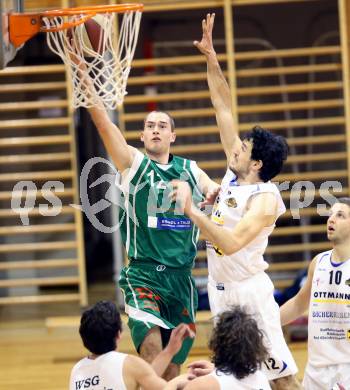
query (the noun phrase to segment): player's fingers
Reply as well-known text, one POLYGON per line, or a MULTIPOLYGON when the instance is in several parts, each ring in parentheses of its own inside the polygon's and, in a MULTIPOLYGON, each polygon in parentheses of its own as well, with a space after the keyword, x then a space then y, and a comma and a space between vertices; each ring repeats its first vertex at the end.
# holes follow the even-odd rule
POLYGON ((211 13, 210 22, 210 28, 212 32, 214 24, 215 17, 215 13, 213 13, 212 15, 211 13))
POLYGON ((195 333, 188 327, 187 332, 186 331, 187 335, 186 337, 193 338, 195 337, 195 333))
POLYGON ((188 337, 193 338, 195 337, 195 335, 194 333, 187 324, 182 323, 182 324, 175 328, 178 336, 184 339, 188 337))
POLYGON ((174 333, 177 334, 185 331, 186 329, 186 324, 182 323, 180 323, 180 324, 176 326, 173 330, 174 333))
POLYGON ((193 372, 196 377, 199 376, 209 375, 208 374, 212 371, 210 371, 206 368, 197 368, 193 369, 193 372))
POLYGON ((188 368, 202 368, 207 366, 208 365, 208 361, 204 360, 197 360, 187 365, 188 368))

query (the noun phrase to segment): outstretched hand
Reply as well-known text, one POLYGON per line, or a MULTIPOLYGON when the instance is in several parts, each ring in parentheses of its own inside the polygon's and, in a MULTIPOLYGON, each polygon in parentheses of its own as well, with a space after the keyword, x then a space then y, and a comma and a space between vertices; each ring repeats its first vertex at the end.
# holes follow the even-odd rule
POLYGON ((168 344, 166 348, 174 355, 179 352, 182 346, 184 340, 188 337, 193 338, 195 337, 195 333, 191 330, 189 326, 183 323, 182 323, 172 330, 170 338, 168 344))
POLYGON ((205 55, 208 56, 211 54, 215 53, 215 52, 212 41, 212 33, 214 25, 215 14, 213 13, 211 14, 207 14, 206 19, 202 19, 202 32, 203 32, 201 41, 195 41, 193 42, 200 52, 205 55))

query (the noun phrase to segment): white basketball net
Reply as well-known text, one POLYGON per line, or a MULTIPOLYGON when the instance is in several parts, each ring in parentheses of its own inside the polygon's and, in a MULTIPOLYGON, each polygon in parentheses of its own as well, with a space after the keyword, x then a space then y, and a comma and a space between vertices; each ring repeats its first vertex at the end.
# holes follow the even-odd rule
MULTIPOLYGON (((71 29, 63 29, 58 32, 47 32, 47 43, 51 50, 62 58, 63 62, 70 67, 73 96, 73 107, 91 107, 103 104, 106 109, 113 109, 122 104, 126 93, 126 87, 131 65, 137 42, 142 12, 138 11, 129 11, 124 14, 117 43, 115 37, 116 24, 115 23, 116 13, 97 14, 101 25, 98 52, 91 50, 84 41, 85 28, 83 23, 75 27, 73 34, 71 29), (81 71, 82 66, 89 74, 89 78, 81 77, 81 71)), ((60 27, 64 22, 64 16, 44 17, 43 22, 46 27, 60 27)), ((85 15, 77 15, 66 17, 70 21, 81 20, 85 15)))

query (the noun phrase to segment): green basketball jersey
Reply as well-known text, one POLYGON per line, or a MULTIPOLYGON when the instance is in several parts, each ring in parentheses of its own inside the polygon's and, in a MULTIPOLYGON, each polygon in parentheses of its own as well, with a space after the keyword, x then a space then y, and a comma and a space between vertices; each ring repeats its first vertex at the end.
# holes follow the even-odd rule
POLYGON ((160 164, 150 159, 141 152, 137 152, 132 166, 128 171, 123 173, 121 182, 123 207, 120 208, 119 217, 122 237, 129 259, 141 261, 154 261, 169 267, 179 268, 186 267, 191 268, 197 252, 196 247, 199 233, 198 228, 184 215, 176 211, 175 204, 170 202, 169 195, 172 189, 170 183, 173 179, 179 179, 188 182, 192 189, 195 202, 201 201, 201 196, 197 184, 199 169, 194 161, 189 160, 173 155, 169 164, 160 164))

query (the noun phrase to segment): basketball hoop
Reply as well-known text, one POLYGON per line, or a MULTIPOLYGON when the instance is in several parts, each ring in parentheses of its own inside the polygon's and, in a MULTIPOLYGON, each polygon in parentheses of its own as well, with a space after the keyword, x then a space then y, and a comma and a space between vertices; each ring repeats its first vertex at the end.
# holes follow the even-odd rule
POLYGON ((142 4, 117 4, 119 5, 93 6, 59 9, 40 13, 14 14, 10 15, 10 40, 17 47, 39 32, 47 32, 47 43, 50 49, 59 56, 70 69, 73 95, 73 108, 98 106, 102 103, 108 109, 113 109, 122 104, 126 93, 126 87, 131 65, 137 42, 143 6, 142 4), (98 25, 93 32, 95 34, 94 41, 90 40, 87 34, 87 23, 91 20, 96 20, 98 25), (116 29, 116 19, 118 13, 124 13, 119 32, 118 41, 115 37, 116 29), (90 74, 88 78, 82 77, 82 69, 90 74), (92 83, 95 88, 90 88, 92 83))

